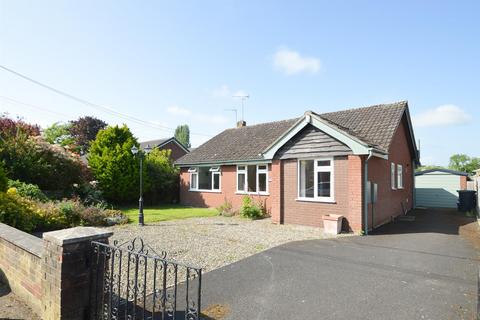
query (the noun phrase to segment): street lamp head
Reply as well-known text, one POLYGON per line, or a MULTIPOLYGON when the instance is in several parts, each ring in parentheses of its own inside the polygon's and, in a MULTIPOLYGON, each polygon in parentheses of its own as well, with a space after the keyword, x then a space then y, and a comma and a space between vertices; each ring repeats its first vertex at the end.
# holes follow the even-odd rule
POLYGON ((138 153, 139 149, 134 145, 131 149, 132 154, 135 155, 138 153))
POLYGON ((143 152, 144 150, 145 154, 147 154, 151 152, 152 150, 151 146, 149 144, 144 148, 143 152))

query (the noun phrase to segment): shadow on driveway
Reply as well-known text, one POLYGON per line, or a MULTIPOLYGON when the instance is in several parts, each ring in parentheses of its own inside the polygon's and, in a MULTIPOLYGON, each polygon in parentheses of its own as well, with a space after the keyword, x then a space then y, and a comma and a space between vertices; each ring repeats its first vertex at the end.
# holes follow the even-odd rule
POLYGON ((478 234, 478 226, 473 218, 461 217, 455 213, 438 210, 417 210, 415 222, 400 222, 383 226, 367 237, 356 236, 326 240, 314 240, 289 243, 263 252, 228 266, 205 274, 203 284, 203 310, 212 305, 222 305, 231 312, 221 319, 343 319, 476 319, 478 295, 478 251, 473 247, 474 241, 465 235, 467 229, 478 234))

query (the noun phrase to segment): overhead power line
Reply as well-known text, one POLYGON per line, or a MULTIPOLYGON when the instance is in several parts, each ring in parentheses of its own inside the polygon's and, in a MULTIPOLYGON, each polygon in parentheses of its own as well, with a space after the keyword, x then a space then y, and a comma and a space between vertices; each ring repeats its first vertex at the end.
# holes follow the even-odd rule
POLYGON ((71 118, 73 116, 51 110, 46 108, 31 104, 20 101, 15 99, 0 95, 0 99, 2 99, 10 103, 11 103, 28 107, 33 109, 37 109, 46 112, 51 113, 51 114, 63 117, 71 118))
MULTIPOLYGON (((36 80, 7 67, 0 65, 0 68, 21 78, 58 94, 65 97, 75 101, 79 103, 104 112, 118 117, 127 120, 143 125, 158 129, 164 130, 175 131, 175 129, 146 121, 123 113, 117 111, 111 108, 103 106, 75 96, 53 87, 36 80)), ((192 135, 211 137, 211 135, 200 133, 191 132, 192 135)))

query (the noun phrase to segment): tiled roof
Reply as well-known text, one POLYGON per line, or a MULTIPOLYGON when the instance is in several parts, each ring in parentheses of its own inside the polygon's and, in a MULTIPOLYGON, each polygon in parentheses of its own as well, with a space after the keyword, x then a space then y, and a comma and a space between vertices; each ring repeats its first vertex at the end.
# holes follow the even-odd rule
MULTIPOLYGON (((225 162, 234 162, 263 159, 261 153, 279 138, 300 119, 294 119, 272 122, 238 128, 227 129, 176 161, 178 165, 225 162)), ((406 101, 389 104, 385 104, 321 114, 316 114, 331 125, 372 146, 387 152, 395 131, 401 120, 403 113, 407 107, 406 101)))
POLYGON ((266 123, 238 128, 227 129, 193 150, 176 161, 176 164, 184 164, 207 163, 225 161, 257 160, 263 158, 260 154, 298 120, 297 119, 286 120, 266 123))
POLYGON ((377 147, 383 151, 388 152, 390 143, 397 128, 404 112, 407 107, 407 101, 397 102, 398 103, 383 104, 366 107, 328 113, 318 115, 338 128, 343 130, 362 141, 377 147))

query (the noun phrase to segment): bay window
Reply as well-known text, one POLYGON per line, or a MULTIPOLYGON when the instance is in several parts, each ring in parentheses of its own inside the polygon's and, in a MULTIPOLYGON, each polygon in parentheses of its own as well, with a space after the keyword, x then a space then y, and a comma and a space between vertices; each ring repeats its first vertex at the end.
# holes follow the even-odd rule
POLYGON ((302 160, 298 160, 298 198, 301 200, 326 201, 334 201, 334 170, 333 158, 324 158, 326 159, 302 160))
POLYGON ((220 175, 221 175, 219 167, 198 167, 194 168, 191 168, 187 171, 190 173, 190 190, 197 191, 220 191, 220 175))
POLYGON ((268 175, 268 165, 241 165, 237 166, 237 192, 244 193, 267 193, 268 175))

